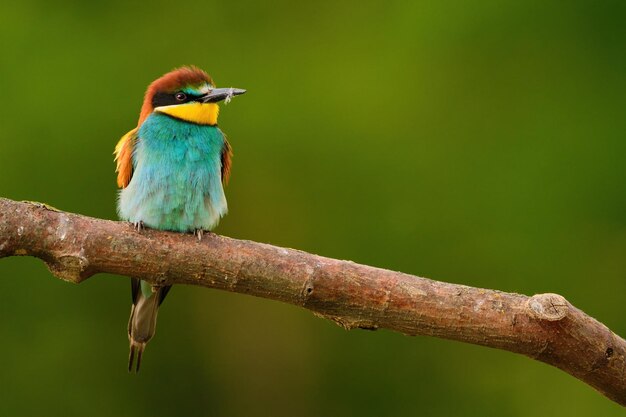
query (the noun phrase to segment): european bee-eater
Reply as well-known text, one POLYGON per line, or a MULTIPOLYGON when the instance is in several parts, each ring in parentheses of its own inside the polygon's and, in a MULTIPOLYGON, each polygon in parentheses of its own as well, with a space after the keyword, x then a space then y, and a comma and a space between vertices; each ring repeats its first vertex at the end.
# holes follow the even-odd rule
MULTIPOLYGON (((232 152, 228 141, 217 125, 219 107, 217 103, 223 100, 230 101, 232 96, 243 94, 246 90, 231 88, 216 88, 209 75, 195 66, 175 69, 150 84, 146 92, 137 127, 122 137, 115 149, 117 168, 117 184, 121 189, 118 201, 118 213, 121 219, 132 222, 139 231, 142 227, 179 232, 193 232, 201 239, 203 231, 211 231, 228 210, 223 188, 230 174, 232 152)), ((154 335, 158 309, 172 286, 156 286, 131 277, 132 305, 128 328, 130 347, 128 370, 132 370, 134 358, 136 354, 136 371, 138 371, 145 346, 154 335)))

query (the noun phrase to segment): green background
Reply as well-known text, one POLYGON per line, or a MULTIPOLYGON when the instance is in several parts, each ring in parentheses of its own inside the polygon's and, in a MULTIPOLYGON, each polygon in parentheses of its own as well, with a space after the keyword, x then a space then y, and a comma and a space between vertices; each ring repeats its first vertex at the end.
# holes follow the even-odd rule
MULTIPOLYGON (((247 88, 249 93, 221 109, 220 127, 228 134, 235 151, 232 180, 227 190, 230 212, 216 232, 452 282, 527 294, 556 291, 621 335, 626 335, 626 183, 625 179, 626 5, 623 1, 458 1, 434 2, 258 2, 160 1, 131 5, 127 1, 3 2, 0 14, 0 197, 44 202, 68 211, 114 220, 116 192, 112 150, 118 139, 135 125, 146 84, 176 66, 193 63, 209 71, 219 86, 247 88)), ((42 263, 29 257, 0 260, 0 415, 5 416, 415 416, 473 415, 494 416, 622 415, 622 409, 581 382, 552 367, 510 353, 437 339, 405 336, 389 332, 346 331, 299 308, 252 297, 199 288, 176 286, 161 311, 156 339, 148 346, 140 375, 128 375, 126 327, 130 304, 128 279, 101 274, 78 287, 53 278, 42 263)))

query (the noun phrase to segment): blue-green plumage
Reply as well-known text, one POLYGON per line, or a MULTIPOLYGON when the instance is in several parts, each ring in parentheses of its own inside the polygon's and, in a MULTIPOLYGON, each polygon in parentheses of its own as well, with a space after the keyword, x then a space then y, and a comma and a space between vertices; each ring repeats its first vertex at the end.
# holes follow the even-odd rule
POLYGON ((222 165, 221 156, 225 143, 224 135, 217 127, 186 122, 167 115, 155 112, 148 117, 138 130, 133 157, 133 176, 128 186, 120 192, 118 210, 121 218, 136 223, 141 221, 145 226, 157 229, 183 232, 192 231, 197 229, 210 230, 216 226, 219 220, 227 211, 227 205, 223 189, 221 175, 222 165))
POLYGON ((140 285, 139 289, 144 297, 148 298, 148 297, 152 296, 153 292, 152 288, 153 288, 151 284, 145 281, 140 281, 140 285))

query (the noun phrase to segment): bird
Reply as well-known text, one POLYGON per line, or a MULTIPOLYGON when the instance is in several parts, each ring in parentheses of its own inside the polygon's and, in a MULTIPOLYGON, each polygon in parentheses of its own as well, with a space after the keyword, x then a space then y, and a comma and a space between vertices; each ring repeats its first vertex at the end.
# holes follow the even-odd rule
MULTIPOLYGON (((227 202, 223 191, 231 172, 232 149, 226 137, 217 125, 220 101, 229 102, 233 96, 244 94, 246 90, 235 88, 216 88, 212 79, 206 72, 195 66, 184 66, 172 70, 151 83, 146 91, 137 126, 120 139, 114 150, 118 188, 117 210, 120 219, 132 223, 138 232, 145 228, 195 234, 200 241, 204 232, 211 231, 227 212, 227 202)), ((128 371, 132 373, 135 356, 136 364, 134 371, 138 373, 146 344, 154 337, 158 310, 171 288, 171 285, 158 286, 136 278, 131 278, 132 305, 128 326, 128 336, 130 344, 128 371)))

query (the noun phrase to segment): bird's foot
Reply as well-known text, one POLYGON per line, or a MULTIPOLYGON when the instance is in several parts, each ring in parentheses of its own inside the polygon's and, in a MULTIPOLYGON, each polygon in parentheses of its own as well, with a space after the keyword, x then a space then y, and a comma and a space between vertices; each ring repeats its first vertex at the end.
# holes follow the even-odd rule
POLYGON ((146 228, 145 227, 145 226, 143 222, 144 221, 137 221, 139 222, 134 222, 132 223, 136 231, 141 231, 146 228))
POLYGON ((198 241, 201 241, 204 234, 204 230, 202 229, 195 229, 194 233, 195 235, 198 239, 198 241))

